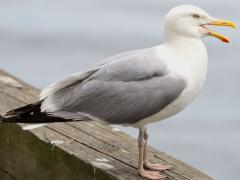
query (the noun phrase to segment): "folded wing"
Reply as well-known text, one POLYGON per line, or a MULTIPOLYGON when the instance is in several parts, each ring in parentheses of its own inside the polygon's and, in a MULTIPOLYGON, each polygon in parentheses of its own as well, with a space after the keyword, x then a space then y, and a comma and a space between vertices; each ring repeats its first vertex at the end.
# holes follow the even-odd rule
POLYGON ((169 73, 166 66, 152 50, 147 50, 135 51, 122 56, 117 56, 114 58, 95 69, 76 76, 69 76, 66 79, 55 84, 48 89, 43 91, 41 99, 43 100, 42 107, 42 111, 45 111, 51 114, 57 114, 62 117, 74 117, 75 120, 83 115, 93 119, 100 119, 112 124, 131 124, 135 123, 160 111, 170 103, 177 99, 185 87, 185 82, 183 78, 178 76, 172 76, 170 71, 169 73))

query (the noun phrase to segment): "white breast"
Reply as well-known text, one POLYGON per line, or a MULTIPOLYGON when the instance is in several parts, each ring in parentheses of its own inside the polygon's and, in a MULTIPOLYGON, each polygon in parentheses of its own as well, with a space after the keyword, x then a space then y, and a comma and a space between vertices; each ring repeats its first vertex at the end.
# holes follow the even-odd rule
POLYGON ((162 120, 174 115, 184 109, 196 96, 204 83, 207 73, 207 53, 205 47, 200 40, 198 42, 190 43, 192 45, 189 47, 180 48, 184 46, 182 46, 178 49, 170 48, 164 45, 156 48, 158 54, 160 58, 164 60, 167 65, 172 76, 181 76, 185 79, 186 83, 186 87, 178 98, 172 103, 156 114, 150 117, 144 119, 135 124, 134 127, 141 128, 147 124, 162 120))

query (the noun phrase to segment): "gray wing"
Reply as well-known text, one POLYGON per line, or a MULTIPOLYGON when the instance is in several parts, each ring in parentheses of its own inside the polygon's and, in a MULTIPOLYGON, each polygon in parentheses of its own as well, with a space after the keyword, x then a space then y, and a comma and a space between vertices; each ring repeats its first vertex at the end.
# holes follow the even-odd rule
MULTIPOLYGON (((62 111, 87 115, 100 119, 113 124, 132 124, 156 113, 160 111, 165 107, 176 99, 181 93, 185 86, 185 81, 180 77, 174 76, 174 77, 169 74, 164 64, 155 56, 153 52, 146 51, 148 52, 141 51, 141 52, 136 53, 122 57, 122 58, 113 60, 105 64, 100 68, 82 81, 74 83, 46 97, 43 103, 47 110, 52 111, 47 108, 53 106, 54 106, 56 111, 62 111)), ((63 112, 61 117, 64 117, 63 112)))
MULTIPOLYGON (((69 75, 63 79, 52 84, 43 90, 40 94, 40 100, 43 100, 48 98, 51 96, 57 95, 59 92, 63 90, 73 86, 77 84, 77 83, 81 83, 96 72, 100 70, 101 68, 104 69, 107 69, 103 66, 107 64, 112 64, 110 63, 120 59, 126 59, 140 53, 143 50, 135 50, 133 51, 125 52, 114 56, 109 58, 98 64, 98 66, 94 68, 81 72, 69 75)), ((100 74, 102 73, 97 73, 100 74)))

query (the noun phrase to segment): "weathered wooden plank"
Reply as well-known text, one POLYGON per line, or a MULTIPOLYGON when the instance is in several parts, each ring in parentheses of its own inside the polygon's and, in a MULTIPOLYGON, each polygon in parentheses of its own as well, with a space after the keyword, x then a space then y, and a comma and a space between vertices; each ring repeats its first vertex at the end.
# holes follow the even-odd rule
MULTIPOLYGON (((137 175, 137 145, 136 140, 124 133, 120 132, 114 131, 112 127, 96 122, 73 122, 69 123, 55 123, 36 129, 29 131, 23 131, 21 128, 22 124, 0 124, 0 179, 13 179, 15 178, 20 179, 85 179, 143 179, 137 175)), ((9 110, 37 100, 39 90, 27 84, 5 72, 0 69, 0 113, 3 114, 9 110)), ((167 155, 152 148, 151 147, 149 156, 151 161, 166 164, 170 164, 174 166, 174 170, 169 170, 162 173, 170 179, 213 179, 196 169, 167 155)))
POLYGON ((6 171, 1 169, 0 170, 0 179, 3 180, 17 180, 16 177, 13 176, 6 171))

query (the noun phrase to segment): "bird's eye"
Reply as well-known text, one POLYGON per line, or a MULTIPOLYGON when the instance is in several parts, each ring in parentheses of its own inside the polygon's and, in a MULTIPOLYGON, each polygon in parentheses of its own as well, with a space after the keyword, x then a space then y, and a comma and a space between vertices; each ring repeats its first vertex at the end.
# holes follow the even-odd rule
POLYGON ((191 16, 195 19, 199 19, 201 17, 197 14, 194 14, 191 16))

